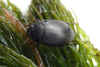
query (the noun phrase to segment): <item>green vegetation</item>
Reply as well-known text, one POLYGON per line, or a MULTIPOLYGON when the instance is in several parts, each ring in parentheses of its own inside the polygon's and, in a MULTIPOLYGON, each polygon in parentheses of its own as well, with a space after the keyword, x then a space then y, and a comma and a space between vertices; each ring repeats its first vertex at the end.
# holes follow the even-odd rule
MULTIPOLYGON (((70 11, 64 8, 65 7, 61 4, 60 0, 32 0, 31 4, 28 11, 26 15, 23 15, 19 9, 13 4, 8 0, 7 0, 7 4, 4 3, 3 0, 0 0, 0 67, 38 67, 38 63, 37 60, 35 56, 36 52, 35 54, 32 50, 33 48, 31 48, 30 50, 30 44, 28 43, 27 42, 26 38, 24 37, 26 33, 22 30, 20 33, 16 26, 15 26, 11 23, 14 21, 9 20, 9 15, 7 18, 6 12, 5 14, 4 8, 15 18, 20 22, 23 26, 28 25, 34 22, 37 22, 37 20, 53 19, 60 20, 71 23, 70 25, 73 30, 74 30, 75 34, 75 38, 73 42, 69 44, 65 44, 65 46, 63 47, 51 47, 44 45, 40 44, 40 46, 35 46, 34 48, 38 48, 37 49, 39 52, 44 66, 47 67, 100 67, 100 51, 99 51, 95 48, 94 47, 91 43, 88 36, 86 34, 80 27, 78 22, 75 22, 75 20, 72 15, 70 11), (94 60, 97 64, 95 66, 94 62, 94 60)), ((25 29, 27 28, 26 26, 25 29)))

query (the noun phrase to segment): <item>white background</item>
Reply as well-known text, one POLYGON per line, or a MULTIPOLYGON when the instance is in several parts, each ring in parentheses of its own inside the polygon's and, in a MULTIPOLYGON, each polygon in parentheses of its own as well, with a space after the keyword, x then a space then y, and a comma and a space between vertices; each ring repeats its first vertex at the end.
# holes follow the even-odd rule
MULTIPOLYGON (((100 4, 99 0, 61 0, 62 2, 66 7, 67 8, 73 12, 78 18, 79 23, 80 25, 85 31, 90 38, 91 42, 95 45, 94 46, 100 50, 100 4)), ((26 12, 24 11, 26 11, 29 4, 30 4, 30 0, 10 0, 17 5, 21 10, 22 11, 26 12)))

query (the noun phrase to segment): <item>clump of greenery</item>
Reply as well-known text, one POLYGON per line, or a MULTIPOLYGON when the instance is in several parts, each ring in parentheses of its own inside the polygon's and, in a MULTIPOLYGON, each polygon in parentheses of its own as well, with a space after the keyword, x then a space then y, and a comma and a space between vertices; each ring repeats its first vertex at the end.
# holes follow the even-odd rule
POLYGON ((61 4, 60 0, 32 0, 31 4, 28 11, 26 15, 23 15, 19 9, 13 4, 8 0, 7 0, 7 4, 4 3, 3 0, 0 0, 0 66, 3 67, 35 67, 39 66, 37 60, 35 56, 36 53, 33 52, 31 47, 31 50, 29 46, 30 44, 25 41, 27 41, 24 36, 23 32, 19 32, 17 28, 13 25, 11 19, 10 21, 6 14, 5 16, 4 8, 5 9, 19 21, 23 26, 28 25, 34 22, 41 21, 39 20, 53 19, 60 20, 71 23, 70 25, 72 29, 73 29, 75 33, 75 37, 74 42, 73 42, 69 44, 65 44, 65 46, 60 48, 61 47, 51 47, 44 45, 40 44, 40 46, 35 46, 39 52, 39 53, 41 57, 42 61, 41 61, 45 67, 100 67, 100 51, 94 48, 85 32, 81 29, 78 23, 79 22, 73 23, 75 22, 73 17, 70 11, 64 8, 65 7, 61 4), (94 62, 95 60, 96 64, 95 66, 94 62))

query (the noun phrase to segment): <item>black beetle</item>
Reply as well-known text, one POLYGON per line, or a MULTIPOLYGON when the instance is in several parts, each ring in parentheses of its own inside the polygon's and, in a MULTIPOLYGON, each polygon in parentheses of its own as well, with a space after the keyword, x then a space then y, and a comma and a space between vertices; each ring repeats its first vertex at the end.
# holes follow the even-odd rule
POLYGON ((37 41, 35 42, 41 43, 52 46, 61 46, 65 44, 66 43, 67 43, 71 42, 74 38, 74 34, 73 30, 69 27, 69 24, 62 21, 56 20, 46 20, 48 21, 44 21, 31 24, 28 29, 27 32, 30 38, 31 36, 32 40, 37 41))

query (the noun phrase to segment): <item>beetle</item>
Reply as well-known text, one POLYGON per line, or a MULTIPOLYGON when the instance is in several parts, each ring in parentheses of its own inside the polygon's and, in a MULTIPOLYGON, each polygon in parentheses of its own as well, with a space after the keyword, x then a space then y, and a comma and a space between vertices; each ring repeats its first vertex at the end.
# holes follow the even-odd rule
POLYGON ((30 38, 35 41, 39 43, 40 43, 51 46, 62 46, 66 43, 67 43, 71 42, 74 38, 74 32, 70 27, 68 23, 63 21, 57 20, 47 20, 45 21, 41 21, 36 23, 32 23, 27 30, 27 33, 30 38))

